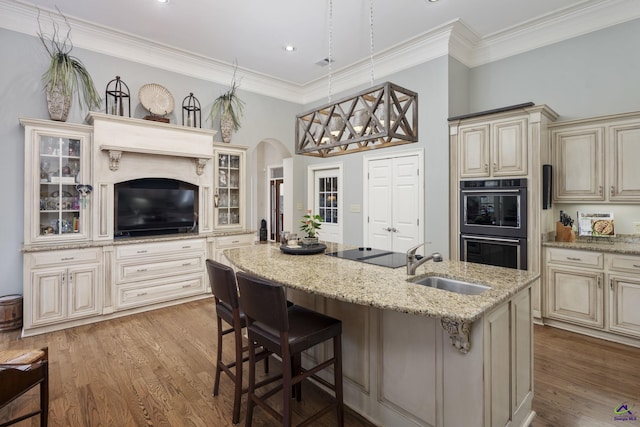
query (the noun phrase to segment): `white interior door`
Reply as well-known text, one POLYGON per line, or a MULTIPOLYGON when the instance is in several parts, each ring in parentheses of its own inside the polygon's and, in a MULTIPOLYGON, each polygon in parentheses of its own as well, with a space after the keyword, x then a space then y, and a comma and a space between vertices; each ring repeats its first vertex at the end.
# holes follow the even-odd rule
POLYGON ((398 252, 406 252, 409 248, 422 242, 423 192, 421 180, 421 160, 418 154, 386 158, 373 159, 368 161, 367 188, 367 202, 366 245, 378 249, 383 249, 398 252))
POLYGON ((319 214, 323 219, 319 235, 320 240, 329 242, 342 243, 343 241, 342 215, 343 211, 342 188, 342 170, 341 165, 324 165, 320 166, 310 166, 308 176, 312 177, 308 193, 313 199, 309 201, 309 206, 311 206, 314 214, 319 214))

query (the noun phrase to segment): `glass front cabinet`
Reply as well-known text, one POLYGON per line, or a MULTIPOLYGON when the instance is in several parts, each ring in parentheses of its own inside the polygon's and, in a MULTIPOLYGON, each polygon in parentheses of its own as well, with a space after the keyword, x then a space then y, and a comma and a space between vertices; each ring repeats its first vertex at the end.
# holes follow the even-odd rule
POLYGON ((90 206, 91 188, 90 159, 91 126, 33 119, 21 119, 21 123, 25 128, 25 212, 31 213, 25 216, 25 232, 24 245, 64 241, 74 241, 90 239, 90 206))
POLYGON ((246 148, 238 147, 221 148, 217 146, 214 149, 215 173, 214 210, 215 224, 215 228, 220 229, 244 229, 245 203, 245 189, 246 185, 245 180, 246 173, 245 166, 245 156, 246 148))

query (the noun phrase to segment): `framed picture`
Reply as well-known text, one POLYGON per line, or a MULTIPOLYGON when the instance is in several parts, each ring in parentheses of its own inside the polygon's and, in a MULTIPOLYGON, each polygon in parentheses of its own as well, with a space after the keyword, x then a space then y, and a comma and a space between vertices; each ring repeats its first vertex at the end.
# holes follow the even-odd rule
POLYGON ((615 236, 614 221, 613 213, 598 213, 578 212, 578 228, 579 236, 613 237, 615 236))

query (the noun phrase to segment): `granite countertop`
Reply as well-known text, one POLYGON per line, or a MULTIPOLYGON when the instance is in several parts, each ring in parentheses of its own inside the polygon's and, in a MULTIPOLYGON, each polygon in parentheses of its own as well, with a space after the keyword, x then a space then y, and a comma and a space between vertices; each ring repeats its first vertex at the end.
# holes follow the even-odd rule
POLYGON ((640 255, 640 239, 627 237, 605 238, 580 238, 573 242, 559 242, 551 241, 543 242, 543 247, 553 247, 580 250, 586 250, 621 254, 636 255, 640 255))
MULTIPOLYGON (((427 262, 418 268, 415 276, 407 276, 405 267, 392 269, 324 255, 289 255, 281 252, 278 244, 271 243, 224 250, 225 255, 239 269, 298 290, 351 303, 423 316, 443 318, 464 322, 472 322, 537 279, 540 274, 527 271, 457 261, 427 262), (409 283, 407 279, 415 280, 430 275, 437 275, 490 286, 489 290, 480 295, 464 295, 409 283)), ((340 251, 349 247, 328 243, 327 252, 340 251)))
POLYGON ((53 250, 78 249, 123 245, 130 244, 146 243, 179 240, 196 239, 218 237, 246 234, 252 234, 256 232, 252 230, 229 230, 227 231, 217 231, 199 234, 183 233, 177 234, 142 237, 122 238, 110 240, 71 242, 57 242, 53 244, 42 244, 26 245, 20 250, 24 253, 46 251, 53 250))

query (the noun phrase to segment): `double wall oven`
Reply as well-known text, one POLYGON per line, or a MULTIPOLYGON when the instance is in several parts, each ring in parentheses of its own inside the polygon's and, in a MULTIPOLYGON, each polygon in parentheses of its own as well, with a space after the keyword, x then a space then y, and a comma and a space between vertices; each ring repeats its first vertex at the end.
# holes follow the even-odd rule
POLYGON ((461 259, 465 261, 527 270, 527 181, 524 177, 516 179, 499 179, 464 181, 460 181, 460 249, 461 259))

